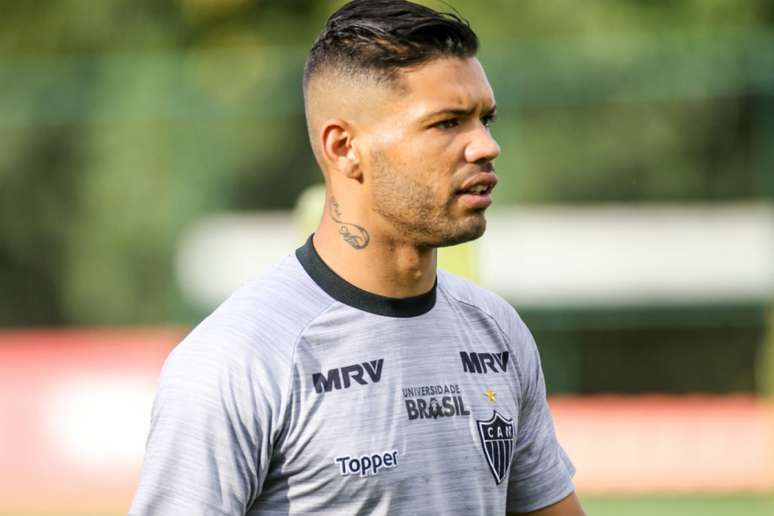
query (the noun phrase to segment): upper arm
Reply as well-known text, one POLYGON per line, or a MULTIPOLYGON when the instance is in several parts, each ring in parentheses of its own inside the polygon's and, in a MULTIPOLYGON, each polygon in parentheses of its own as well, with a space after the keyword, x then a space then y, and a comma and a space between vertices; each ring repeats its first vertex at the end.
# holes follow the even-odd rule
POLYGON ((575 493, 574 492, 560 501, 547 507, 534 511, 526 513, 517 513, 509 512, 506 516, 526 515, 531 516, 586 516, 575 493))
POLYGON ((529 331, 514 312, 509 335, 516 359, 514 364, 517 368, 520 394, 516 433, 508 487, 507 510, 525 513, 546 507, 565 499, 575 490, 572 481, 574 467, 558 442, 546 397, 546 388, 537 347, 529 331))
POLYGON ((272 419, 276 398, 270 384, 263 385, 254 378, 266 375, 254 375, 255 360, 246 355, 244 346, 210 342, 211 337, 182 343, 170 356, 163 369, 153 409, 144 462, 139 485, 132 505, 131 514, 244 514, 260 492, 272 450, 272 419))

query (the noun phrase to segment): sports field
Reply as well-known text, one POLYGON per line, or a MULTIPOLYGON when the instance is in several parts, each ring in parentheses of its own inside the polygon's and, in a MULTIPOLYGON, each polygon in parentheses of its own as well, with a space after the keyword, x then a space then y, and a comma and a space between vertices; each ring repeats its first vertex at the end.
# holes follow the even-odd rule
POLYGON ((680 496, 655 496, 651 495, 634 497, 620 496, 580 496, 588 516, 774 516, 774 493, 767 495, 702 495, 680 496))
MULTIPOLYGON (((774 493, 767 495, 702 495, 680 496, 582 496, 582 501, 588 516, 774 516, 774 493)), ((0 513, 0 516, 76 516, 76 513, 59 512, 61 513, 0 513)), ((78 512, 77 516, 97 516, 97 513, 90 514, 78 512)), ((115 516, 126 513, 114 513, 115 516)), ((98 516, 111 516, 101 514, 98 516)))

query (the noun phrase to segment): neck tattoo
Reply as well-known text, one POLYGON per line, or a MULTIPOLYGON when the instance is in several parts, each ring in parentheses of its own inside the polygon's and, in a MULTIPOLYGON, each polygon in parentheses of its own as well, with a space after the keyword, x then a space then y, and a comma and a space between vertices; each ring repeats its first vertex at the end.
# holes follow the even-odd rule
POLYGON ((341 214, 339 205, 335 198, 331 197, 330 204, 330 215, 333 221, 339 225, 339 233, 343 240, 349 244, 355 249, 359 250, 367 247, 370 241, 370 237, 368 231, 363 227, 353 223, 345 222, 341 220, 341 214))

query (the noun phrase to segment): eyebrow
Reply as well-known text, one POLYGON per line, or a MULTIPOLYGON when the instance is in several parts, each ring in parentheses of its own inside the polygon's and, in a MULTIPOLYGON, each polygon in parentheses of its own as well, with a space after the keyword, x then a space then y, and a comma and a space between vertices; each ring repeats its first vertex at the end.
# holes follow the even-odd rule
MULTIPOLYGON (((465 109, 459 108, 444 108, 422 116, 420 120, 422 121, 426 121, 441 115, 449 115, 466 117, 472 115, 476 110, 475 106, 474 108, 465 109)), ((493 105, 484 111, 483 115, 490 115, 496 113, 497 105, 493 105)))

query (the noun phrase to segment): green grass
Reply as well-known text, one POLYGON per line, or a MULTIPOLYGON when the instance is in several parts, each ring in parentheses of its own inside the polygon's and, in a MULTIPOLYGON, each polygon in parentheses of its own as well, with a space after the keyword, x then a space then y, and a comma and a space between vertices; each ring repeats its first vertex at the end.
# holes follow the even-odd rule
MULTIPOLYGON (((583 506, 588 516, 774 516, 774 493, 767 495, 685 495, 679 496, 655 495, 633 496, 580 496, 583 506)), ((7 513, 0 510, 0 516, 119 516, 124 513, 92 515, 84 513, 63 511, 58 513, 7 513)))
POLYGON ((580 495, 583 506, 588 516, 774 516, 774 493, 767 495, 677 495, 673 496, 659 495, 635 496, 584 496, 580 495))

